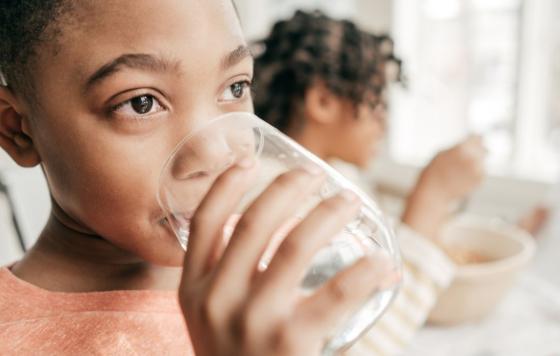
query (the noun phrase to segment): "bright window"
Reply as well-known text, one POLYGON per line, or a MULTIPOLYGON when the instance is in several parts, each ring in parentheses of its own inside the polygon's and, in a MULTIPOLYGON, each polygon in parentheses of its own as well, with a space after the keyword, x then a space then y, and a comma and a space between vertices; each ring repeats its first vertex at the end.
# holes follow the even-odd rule
POLYGON ((244 26, 251 40, 265 35, 276 20, 290 16, 295 9, 319 9, 333 16, 353 19, 365 28, 389 27, 395 39, 398 55, 403 58, 409 82, 407 90, 392 88, 390 128, 388 143, 390 159, 399 164, 421 166, 437 151, 463 138, 470 133, 483 134, 490 152, 488 167, 491 175, 547 182, 557 181, 559 175, 560 129, 560 1, 556 0, 335 0, 328 1, 309 0, 237 0, 244 26))
POLYGON ((405 61, 410 82, 408 90, 394 89, 392 100, 392 126, 389 140, 392 157, 399 163, 424 163, 435 151, 463 137, 470 132, 483 134, 490 153, 488 165, 490 172, 496 175, 527 178, 540 181, 554 181, 558 173, 558 162, 554 140, 554 127, 560 126, 560 83, 552 80, 554 71, 559 72, 560 46, 559 28, 554 29, 560 19, 560 2, 552 0, 526 1, 514 0, 395 0, 393 30, 398 51, 405 61))

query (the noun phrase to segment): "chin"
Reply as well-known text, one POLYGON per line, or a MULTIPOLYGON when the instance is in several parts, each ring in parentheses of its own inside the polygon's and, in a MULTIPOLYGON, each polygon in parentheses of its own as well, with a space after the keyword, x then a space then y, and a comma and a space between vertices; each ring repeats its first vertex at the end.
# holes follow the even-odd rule
POLYGON ((167 267, 182 267, 185 253, 174 234, 167 230, 166 226, 159 226, 148 236, 151 236, 141 240, 142 245, 137 247, 134 252, 138 256, 143 260, 151 264, 167 267))
POLYGON ((151 264, 160 266, 165 267, 182 267, 184 260, 184 252, 178 243, 173 247, 171 249, 167 248, 161 248, 158 246, 154 249, 152 248, 148 251, 142 254, 141 258, 147 262, 151 264))

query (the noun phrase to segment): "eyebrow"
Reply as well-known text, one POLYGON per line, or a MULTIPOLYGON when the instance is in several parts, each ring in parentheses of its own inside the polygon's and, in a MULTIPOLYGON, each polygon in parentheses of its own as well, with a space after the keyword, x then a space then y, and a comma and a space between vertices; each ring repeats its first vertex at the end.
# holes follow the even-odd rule
POLYGON ((179 63, 170 61, 150 54, 136 53, 132 54, 124 54, 107 63, 102 66, 90 76, 86 83, 85 88, 86 91, 93 86, 101 82, 105 79, 118 72, 123 68, 128 68, 145 70, 154 72, 179 71, 179 63))
MULTIPOLYGON (((101 82, 122 69, 127 68, 145 70, 155 72, 164 72, 173 71, 179 74, 180 64, 178 61, 172 61, 150 54, 134 53, 132 54, 124 54, 109 62, 103 65, 90 76, 85 84, 84 91, 88 90, 93 86, 101 82)), ((250 49, 245 45, 241 45, 225 56, 221 62, 221 69, 225 70, 236 65, 248 57, 252 57, 250 49)))
POLYGON ((223 70, 230 68, 238 64, 248 57, 253 59, 253 56, 248 46, 246 45, 241 45, 224 57, 222 61, 221 68, 223 70))

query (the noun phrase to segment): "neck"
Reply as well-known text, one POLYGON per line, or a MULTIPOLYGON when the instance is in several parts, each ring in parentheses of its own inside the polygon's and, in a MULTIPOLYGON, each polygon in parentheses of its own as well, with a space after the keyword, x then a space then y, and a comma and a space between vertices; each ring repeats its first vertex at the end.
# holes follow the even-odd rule
POLYGON ((333 157, 330 153, 331 148, 329 146, 330 140, 323 139, 322 136, 315 133, 311 133, 310 130, 304 127, 299 130, 293 130, 287 133, 289 136, 301 145, 310 151, 323 160, 327 161, 333 157))
POLYGON ((32 249, 28 251, 22 260, 13 266, 12 271, 19 278, 44 289, 63 292, 81 292, 123 290, 177 290, 180 269, 155 266, 115 246, 101 237, 87 232, 81 231, 66 223, 57 212, 55 207, 47 225, 32 249))

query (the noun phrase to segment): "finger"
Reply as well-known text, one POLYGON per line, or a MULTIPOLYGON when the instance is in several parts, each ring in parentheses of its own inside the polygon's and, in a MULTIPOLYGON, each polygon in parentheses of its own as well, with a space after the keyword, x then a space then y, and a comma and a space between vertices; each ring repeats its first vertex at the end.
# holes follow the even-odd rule
POLYGON ((289 297, 285 292, 290 291, 295 292, 312 260, 317 251, 343 229, 344 225, 356 215, 360 205, 357 196, 350 192, 345 192, 332 198, 325 200, 312 211, 288 236, 280 246, 267 269, 261 276, 255 292, 256 298, 269 299, 289 297))
POLYGON ((217 271, 217 283, 221 283, 224 288, 231 288, 232 281, 238 284, 244 281, 248 284, 255 272, 264 252, 271 242, 271 238, 290 218, 294 218, 294 212, 305 202, 307 197, 317 190, 324 179, 323 174, 318 171, 309 172, 305 170, 296 170, 279 176, 249 207, 240 220, 236 227, 229 244, 225 251, 217 271))
POLYGON ((184 266, 184 274, 186 278, 197 279, 212 267, 212 263, 216 261, 216 251, 222 248, 224 227, 233 214, 243 195, 250 185, 256 169, 254 162, 244 160, 227 170, 218 177, 200 204, 191 220, 188 246, 185 257, 184 266))
POLYGON ((355 264, 335 276, 312 295, 303 300, 298 307, 301 322, 306 325, 308 330, 313 330, 324 335, 329 335, 338 328, 370 298, 377 293, 395 286, 400 280, 400 273, 396 271, 389 259, 381 253, 359 259, 355 264))
POLYGON ((488 151, 484 143, 484 137, 480 135, 472 135, 465 141, 461 145, 465 150, 468 153, 474 157, 484 158, 487 155, 488 151))

